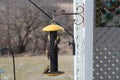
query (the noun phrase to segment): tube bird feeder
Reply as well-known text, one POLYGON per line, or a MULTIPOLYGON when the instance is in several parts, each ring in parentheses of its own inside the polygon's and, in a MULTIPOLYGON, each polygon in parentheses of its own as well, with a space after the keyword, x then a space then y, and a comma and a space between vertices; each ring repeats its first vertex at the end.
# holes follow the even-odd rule
POLYGON ((50 69, 49 67, 50 72, 46 73, 53 76, 59 74, 64 73, 59 71, 58 70, 58 46, 59 40, 57 38, 57 31, 61 31, 65 29, 60 26, 53 23, 43 28, 43 31, 48 32, 49 32, 50 38, 50 47, 49 51, 50 61, 50 69))

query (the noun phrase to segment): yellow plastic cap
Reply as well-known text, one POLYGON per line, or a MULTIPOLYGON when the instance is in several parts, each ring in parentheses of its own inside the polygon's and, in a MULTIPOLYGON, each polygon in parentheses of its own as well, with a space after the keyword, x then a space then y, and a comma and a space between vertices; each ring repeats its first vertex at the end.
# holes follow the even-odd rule
POLYGON ((64 28, 60 26, 55 24, 50 24, 52 25, 49 25, 43 28, 43 31, 57 31, 64 30, 64 28))

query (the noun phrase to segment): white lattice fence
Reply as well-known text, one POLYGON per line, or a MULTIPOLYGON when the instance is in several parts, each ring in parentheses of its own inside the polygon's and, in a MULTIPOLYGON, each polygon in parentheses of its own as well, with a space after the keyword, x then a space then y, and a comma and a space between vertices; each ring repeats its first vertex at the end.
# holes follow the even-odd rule
POLYGON ((94 80, 120 80, 120 34, 119 36, 120 32, 120 28, 114 27, 107 27, 105 28, 95 28, 94 31, 94 73, 93 77, 94 75, 94 80))

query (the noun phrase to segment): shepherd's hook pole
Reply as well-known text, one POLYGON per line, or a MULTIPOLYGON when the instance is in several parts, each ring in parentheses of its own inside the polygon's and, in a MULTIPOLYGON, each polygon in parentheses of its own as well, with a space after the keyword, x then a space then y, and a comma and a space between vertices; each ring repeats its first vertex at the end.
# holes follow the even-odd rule
POLYGON ((13 51, 10 49, 8 49, 10 52, 13 58, 13 70, 14 76, 14 80, 16 80, 16 76, 15 65, 15 59, 13 51))

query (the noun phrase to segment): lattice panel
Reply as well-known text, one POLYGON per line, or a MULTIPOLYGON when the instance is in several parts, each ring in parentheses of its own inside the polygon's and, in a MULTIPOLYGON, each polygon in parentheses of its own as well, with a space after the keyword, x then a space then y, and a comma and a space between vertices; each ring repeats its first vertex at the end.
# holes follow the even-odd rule
POLYGON ((95 53, 96 52, 94 55, 94 78, 95 76, 94 80, 120 80, 120 63, 119 65, 120 61, 120 51, 119 53, 120 50, 118 49, 116 49, 111 46, 104 46, 104 48, 101 44, 101 46, 96 47, 95 53))
POLYGON ((120 28, 114 27, 115 28, 111 27, 113 28, 95 28, 94 33, 94 64, 93 62, 94 67, 93 76, 93 80, 120 80, 120 34, 119 36, 120 32, 120 28))

